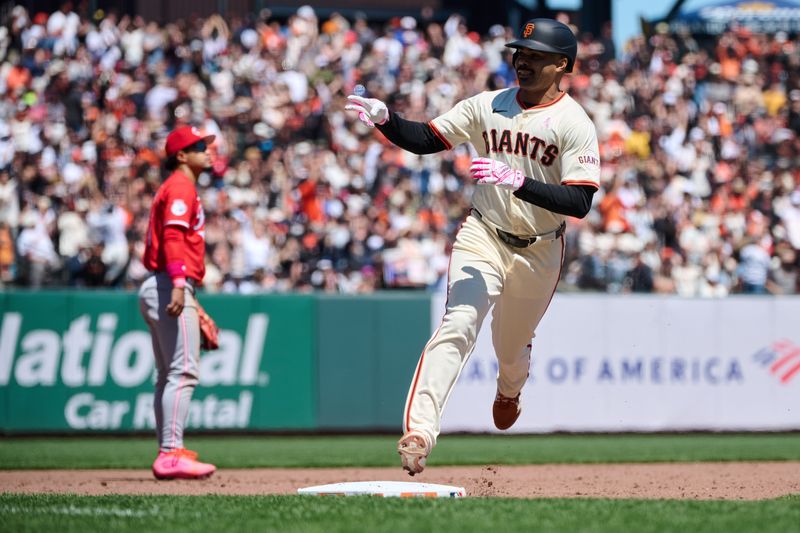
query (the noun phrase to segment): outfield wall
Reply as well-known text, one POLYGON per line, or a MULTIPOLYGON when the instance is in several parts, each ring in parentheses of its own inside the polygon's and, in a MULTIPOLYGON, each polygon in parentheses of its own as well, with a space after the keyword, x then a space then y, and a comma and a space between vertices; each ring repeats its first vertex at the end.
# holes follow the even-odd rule
MULTIPOLYGON (((557 294, 533 342, 531 374, 523 395, 524 413, 512 432, 588 431, 800 430, 800 297, 732 297, 721 300, 690 300, 668 297, 557 294)), ((404 400, 420 353, 432 330, 438 326, 444 304, 444 295, 393 292, 364 296, 294 295, 203 295, 200 299, 222 328, 221 348, 201 357, 201 381, 191 405, 189 427, 206 430, 273 431, 400 430, 404 400)), ((135 294, 105 291, 11 292, 0 293, 0 433, 150 431, 153 426, 153 354, 135 294)), ((443 422, 443 431, 492 431, 491 406, 495 391, 496 364, 487 323, 449 401, 443 422)))
MULTIPOLYGON (((800 297, 733 297, 713 300, 683 299, 678 297, 557 294, 539 328, 532 344, 532 366, 523 395, 523 413, 511 432, 715 430, 800 430, 800 297)), ((487 318, 474 351, 451 396, 442 425, 443 432, 494 430, 491 415, 497 369, 487 318)), ((439 295, 433 301, 432 326, 437 328, 445 300, 439 295)))
MULTIPOLYGON (((221 328, 220 349, 201 355, 201 378, 190 408, 189 427, 207 430, 243 430, 399 429, 408 382, 429 332, 430 296, 423 293, 387 294, 362 297, 311 295, 201 295, 202 303, 221 328)), ((106 291, 42 292, 0 292, 0 431, 5 433, 34 432, 103 432, 148 431, 155 426, 152 412, 154 363, 150 338, 139 312, 136 294, 106 291)))

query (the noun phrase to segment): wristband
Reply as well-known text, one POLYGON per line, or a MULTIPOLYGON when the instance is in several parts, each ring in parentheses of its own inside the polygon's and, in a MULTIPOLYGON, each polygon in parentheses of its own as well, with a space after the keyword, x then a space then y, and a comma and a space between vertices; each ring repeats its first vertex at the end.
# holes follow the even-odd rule
POLYGON ((172 283, 174 288, 182 288, 186 286, 186 277, 174 277, 176 278, 172 278, 172 283))

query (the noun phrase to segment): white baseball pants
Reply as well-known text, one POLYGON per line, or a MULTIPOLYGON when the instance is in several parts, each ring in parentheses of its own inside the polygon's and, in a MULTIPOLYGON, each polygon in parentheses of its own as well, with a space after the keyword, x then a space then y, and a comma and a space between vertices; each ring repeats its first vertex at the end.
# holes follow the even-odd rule
POLYGON ((434 443, 439 434, 442 412, 459 375, 475 346, 477 336, 484 319, 491 308, 492 342, 499 365, 497 384, 499 392, 511 398, 519 393, 527 380, 530 362, 531 341, 555 291, 560 275, 564 252, 564 236, 554 240, 537 242, 526 248, 513 248, 502 241, 493 230, 471 213, 463 224, 456 237, 450 261, 446 309, 441 324, 424 348, 412 380, 405 407, 403 429, 425 431, 434 443))

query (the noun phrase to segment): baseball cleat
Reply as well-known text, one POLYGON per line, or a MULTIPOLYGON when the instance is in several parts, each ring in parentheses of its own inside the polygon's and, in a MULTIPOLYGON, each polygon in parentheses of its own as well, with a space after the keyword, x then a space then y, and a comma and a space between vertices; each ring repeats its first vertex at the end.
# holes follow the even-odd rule
POLYGON ((401 458, 403 469, 407 471, 411 477, 425 470, 426 460, 432 448, 428 437, 420 431, 413 430, 407 432, 398 442, 398 452, 401 458))
POLYGON ((214 465, 200 462, 197 459, 197 453, 193 451, 180 448, 169 452, 160 452, 152 467, 153 473, 156 478, 160 480, 179 479, 204 479, 209 477, 215 472, 216 468, 214 465))
POLYGON ((501 430, 505 430, 511 427, 517 420, 521 412, 520 392, 514 397, 508 397, 501 395, 498 390, 495 398, 492 411, 494 423, 497 428, 501 430))

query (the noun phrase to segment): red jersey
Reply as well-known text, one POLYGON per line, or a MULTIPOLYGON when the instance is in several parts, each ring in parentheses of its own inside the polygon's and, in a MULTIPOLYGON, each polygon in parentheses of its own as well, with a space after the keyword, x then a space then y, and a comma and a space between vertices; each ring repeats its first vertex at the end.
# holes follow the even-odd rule
POLYGON ((163 243, 163 231, 166 226, 175 225, 185 228, 185 247, 180 258, 186 265, 185 276, 201 282, 205 272, 204 258, 205 252, 204 232, 205 226, 205 215, 194 184, 188 177, 179 171, 174 171, 158 189, 151 208, 146 245, 143 262, 147 269, 154 272, 167 272, 167 264, 163 243))

